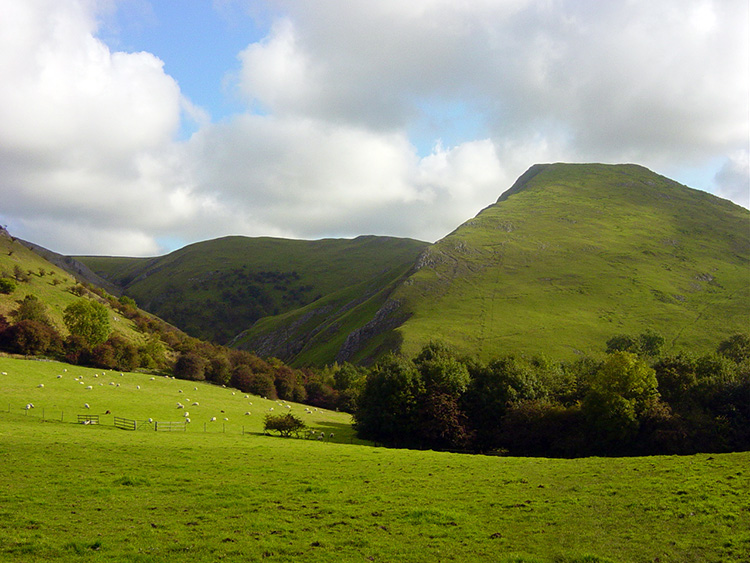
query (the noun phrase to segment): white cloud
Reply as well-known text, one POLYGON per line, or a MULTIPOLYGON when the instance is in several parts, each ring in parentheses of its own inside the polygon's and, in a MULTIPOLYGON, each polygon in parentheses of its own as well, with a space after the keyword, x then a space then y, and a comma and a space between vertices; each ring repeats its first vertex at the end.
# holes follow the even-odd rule
MULTIPOLYGON (((239 69, 228 69, 248 111, 212 124, 209 109, 192 105, 156 54, 112 51, 100 39, 99 19, 117 4, 92 0, 0 0, 0 154, 2 218, 18 235, 66 253, 158 253, 158 241, 179 239, 187 242, 229 234, 264 235, 310 238, 376 233, 436 240, 492 202, 532 163, 556 161, 638 162, 656 170, 705 169, 712 163, 726 163, 708 175, 717 194, 747 206, 749 82, 748 6, 745 0, 632 0, 623 3, 525 0, 456 2, 451 0, 318 1, 250 2, 249 11, 270 20, 268 35, 237 53, 239 69), (179 142, 187 118, 195 123, 192 138, 179 142)), ((216 1, 221 13, 240 14, 232 0, 216 1)))

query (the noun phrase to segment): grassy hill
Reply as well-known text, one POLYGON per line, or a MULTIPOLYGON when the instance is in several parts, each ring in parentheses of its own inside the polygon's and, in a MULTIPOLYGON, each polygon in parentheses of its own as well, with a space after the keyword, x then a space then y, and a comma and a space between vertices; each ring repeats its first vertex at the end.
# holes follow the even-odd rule
MULTIPOLYGON (((10 320, 10 314, 18 307, 18 303, 28 295, 33 295, 45 304, 50 321, 57 331, 63 335, 68 334, 63 319, 63 309, 81 298, 70 291, 79 282, 65 270, 55 265, 3 230, 0 233, 0 277, 13 278, 20 274, 24 280, 17 282, 15 290, 9 294, 0 294, 0 313, 10 320)), ((133 322, 108 306, 110 326, 113 332, 138 345, 142 344, 146 341, 143 333, 136 328, 133 322)))
MULTIPOLYGON (((428 243, 413 240, 384 237, 364 236, 353 239, 330 239, 311 241, 240 237, 234 236, 193 244, 162 257, 150 258, 79 257, 80 261, 135 299, 142 307, 193 335, 225 344, 260 318, 281 314, 304 307, 317 300, 337 292, 337 306, 353 307, 367 293, 376 293, 402 275, 428 243)), ((264 348, 265 355, 282 355, 277 342, 264 348)))
MULTIPOLYGON (((369 326, 370 333, 395 343, 408 355, 414 355, 425 343, 438 338, 461 351, 487 359, 509 351, 563 358, 600 351, 608 338, 619 333, 639 333, 649 328, 665 335, 668 350, 688 349, 707 353, 721 339, 750 327, 750 211, 729 202, 686 187, 637 165, 553 164, 533 166, 495 203, 425 251, 413 272, 392 294, 369 326)), ((353 345, 342 359, 366 357, 366 347, 353 345)), ((349 336, 350 341, 368 342, 356 333, 349 336)))
POLYGON ((478 456, 428 451, 395 450, 348 443, 348 415, 330 412, 310 414, 308 422, 318 430, 336 433, 333 441, 274 438, 258 433, 261 413, 270 403, 216 386, 129 373, 107 373, 50 362, 0 358, 0 560, 32 563, 120 561, 161 562, 269 561, 400 561, 404 562, 465 561, 512 563, 607 563, 657 560, 665 563, 744 562, 750 558, 750 453, 620 458, 551 459, 478 456), (156 432, 146 422, 139 431, 129 432, 113 427, 112 416, 176 420, 183 417, 175 404, 188 398, 200 404, 189 408, 193 421, 185 432, 156 432), (100 413, 100 425, 76 425, 76 414, 100 413), (205 422, 213 415, 230 418, 225 424, 205 422))

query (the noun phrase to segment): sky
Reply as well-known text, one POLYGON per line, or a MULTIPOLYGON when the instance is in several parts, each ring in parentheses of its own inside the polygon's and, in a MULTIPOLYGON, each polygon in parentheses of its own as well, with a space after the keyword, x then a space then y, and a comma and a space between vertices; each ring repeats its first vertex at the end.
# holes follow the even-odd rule
POLYGON ((0 0, 0 222, 14 235, 67 255, 157 256, 198 241, 233 235, 313 239, 373 234, 436 241, 492 203, 532 164, 548 162, 635 162, 692 187, 750 208, 750 91, 749 2, 742 0, 273 0, 0 0))

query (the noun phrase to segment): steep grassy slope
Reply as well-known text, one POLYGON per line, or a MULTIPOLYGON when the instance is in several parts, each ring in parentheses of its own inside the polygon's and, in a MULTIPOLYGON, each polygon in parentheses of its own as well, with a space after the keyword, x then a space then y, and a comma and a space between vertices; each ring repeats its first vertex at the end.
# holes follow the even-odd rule
MULTIPOLYGON (((750 327, 750 212, 732 203, 686 187, 639 166, 554 164, 534 166, 496 203, 428 249, 420 258, 416 270, 391 296, 369 327, 370 333, 388 336, 410 355, 431 339, 441 339, 462 351, 488 358, 509 351, 563 358, 601 350, 606 340, 616 333, 638 333, 650 328, 664 334, 669 349, 711 350, 722 338, 750 327), (407 319, 393 332, 388 325, 395 319, 407 319)), ((346 357, 361 360, 364 351, 351 345, 346 357)), ((349 337, 362 342, 360 332, 349 337)))
MULTIPOLYGON (((403 273, 428 244, 414 240, 385 237, 363 236, 352 240, 332 239, 309 241, 268 238, 229 237, 193 244, 163 257, 144 259, 101 257, 82 257, 78 258, 98 274, 119 286, 141 306, 195 336, 225 343, 263 317, 282 314, 305 306, 325 296, 338 292, 348 293, 347 302, 361 300, 363 294, 355 286, 366 292, 377 292, 403 273)), ((270 352, 278 356, 276 347, 270 352)))
MULTIPOLYGON (((18 303, 28 295, 33 295, 45 304, 48 316, 56 329, 63 335, 68 334, 62 318, 65 307, 81 298, 69 291, 77 284, 75 279, 65 271, 51 263, 3 230, 0 234, 0 277, 13 278, 17 271, 27 280, 18 282, 14 291, 10 294, 0 294, 0 313, 12 321, 10 314, 18 308, 18 303)), ((117 312, 110 309, 109 316, 111 330, 138 345, 145 343, 144 335, 134 326, 133 322, 125 318, 117 312)))

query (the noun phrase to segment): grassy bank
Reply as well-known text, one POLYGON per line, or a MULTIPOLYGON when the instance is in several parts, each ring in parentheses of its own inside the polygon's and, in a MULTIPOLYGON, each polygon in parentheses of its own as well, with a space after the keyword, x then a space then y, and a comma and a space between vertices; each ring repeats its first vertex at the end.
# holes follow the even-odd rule
MULTIPOLYGON (((35 409, 0 408, 0 560, 7 561, 286 561, 658 561, 663 562, 748 561, 750 551, 750 453, 672 457, 561 460, 487 457, 423 451, 391 450, 349 443, 343 413, 314 413, 316 428, 333 429, 339 441, 327 442, 269 437, 230 425, 225 432, 203 431, 202 420, 182 433, 118 430, 103 418, 100 425, 83 426, 72 422, 83 392, 99 392, 110 406, 140 416, 171 414, 176 396, 199 390, 207 407, 225 410, 231 424, 239 411, 249 400, 226 389, 136 374, 115 375, 121 386, 64 384, 79 369, 47 362, 28 362, 0 358, 0 405, 34 401, 35 409), (71 423, 46 415, 53 405, 71 410, 71 423)), ((106 407, 89 401, 92 410, 106 407)))

